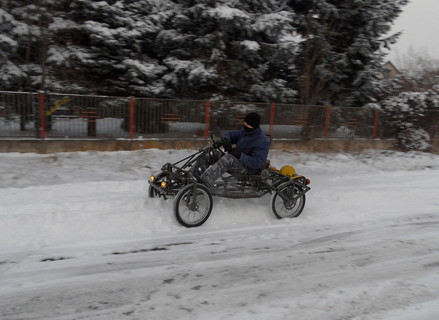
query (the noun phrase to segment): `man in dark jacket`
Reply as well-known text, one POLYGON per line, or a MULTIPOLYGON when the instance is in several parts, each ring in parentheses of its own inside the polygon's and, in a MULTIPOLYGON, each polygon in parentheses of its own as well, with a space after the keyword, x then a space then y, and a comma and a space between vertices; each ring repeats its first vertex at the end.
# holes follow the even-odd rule
POLYGON ((244 119, 243 128, 239 130, 225 133, 222 140, 222 144, 224 148, 228 153, 216 159, 211 159, 203 164, 195 165, 196 169, 191 171, 196 178, 209 187, 213 186, 215 181, 219 178, 226 172, 232 172, 246 174, 258 174, 265 163, 269 152, 270 142, 260 127, 260 117, 257 113, 253 112, 246 115, 244 119), (232 144, 236 144, 235 148, 231 148, 232 144), (208 169, 204 169, 209 165, 208 169))

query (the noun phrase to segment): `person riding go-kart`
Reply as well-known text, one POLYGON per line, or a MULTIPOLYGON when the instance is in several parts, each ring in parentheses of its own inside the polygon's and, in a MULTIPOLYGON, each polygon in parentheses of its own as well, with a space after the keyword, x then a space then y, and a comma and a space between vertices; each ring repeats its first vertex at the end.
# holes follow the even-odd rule
POLYGON ((197 227, 206 222, 210 215, 213 207, 213 196, 232 198, 260 198, 268 193, 272 194, 271 201, 271 207, 274 214, 278 219, 298 217, 304 209, 305 203, 305 193, 309 191, 309 179, 297 174, 292 166, 286 165, 279 170, 271 166, 267 158, 270 145, 270 141, 260 128, 260 116, 253 112, 246 115, 244 119, 244 127, 240 130, 227 132, 222 136, 217 132, 218 141, 211 132, 212 145, 201 149, 197 152, 175 163, 166 163, 158 174, 152 175, 149 181, 148 195, 152 198, 159 197, 165 200, 169 197, 175 197, 173 209, 178 222, 185 227, 197 227))
POLYGON ((204 183, 209 188, 213 187, 216 180, 222 176, 225 172, 244 174, 256 174, 260 173, 261 169, 266 162, 268 156, 270 145, 270 141, 260 128, 261 118, 257 113, 253 112, 246 115, 243 122, 243 129, 236 131, 230 131, 224 134, 220 142, 214 142, 214 148, 217 149, 222 146, 227 153, 226 155, 218 150, 198 159, 195 164, 189 171, 200 183, 204 183), (236 147, 232 148, 233 143, 236 147))

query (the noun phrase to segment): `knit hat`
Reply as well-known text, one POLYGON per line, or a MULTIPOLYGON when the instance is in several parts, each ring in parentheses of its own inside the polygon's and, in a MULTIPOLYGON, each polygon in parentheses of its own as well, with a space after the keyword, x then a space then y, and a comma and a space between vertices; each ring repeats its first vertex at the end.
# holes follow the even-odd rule
POLYGON ((257 128, 259 127, 261 120, 259 114, 255 113, 256 112, 251 112, 245 116, 244 121, 245 122, 249 125, 256 129, 257 128))

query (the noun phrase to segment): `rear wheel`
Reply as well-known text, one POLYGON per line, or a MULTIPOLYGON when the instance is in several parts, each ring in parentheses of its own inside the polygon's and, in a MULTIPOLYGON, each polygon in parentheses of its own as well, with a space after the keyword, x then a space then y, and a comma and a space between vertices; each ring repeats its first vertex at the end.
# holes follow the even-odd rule
POLYGON ((290 218, 294 218, 299 216, 303 210, 305 205, 305 194, 298 196, 302 191, 302 188, 295 184, 291 184, 281 188, 275 193, 273 195, 271 201, 272 206, 272 210, 277 219, 290 218), (287 199, 282 198, 279 193, 281 193, 286 196, 287 199))
POLYGON ((198 184, 194 190, 194 184, 189 184, 181 189, 177 194, 174 201, 174 211, 177 221, 182 225, 186 227, 196 227, 202 225, 209 217, 211 213, 213 205, 213 201, 211 193, 208 188, 203 185, 198 184))

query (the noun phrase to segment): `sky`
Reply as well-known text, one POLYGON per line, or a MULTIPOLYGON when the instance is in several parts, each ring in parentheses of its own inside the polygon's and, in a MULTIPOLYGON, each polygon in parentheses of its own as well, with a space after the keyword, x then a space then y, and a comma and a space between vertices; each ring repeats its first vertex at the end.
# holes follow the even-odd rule
POLYGON ((392 62, 397 63, 406 56, 411 46, 418 53, 422 53, 427 52, 430 57, 435 58, 439 58, 439 41, 437 35, 439 28, 439 0, 412 0, 409 4, 405 6, 402 13, 395 22, 391 33, 402 31, 403 32, 398 41, 393 47, 388 57, 392 62))

